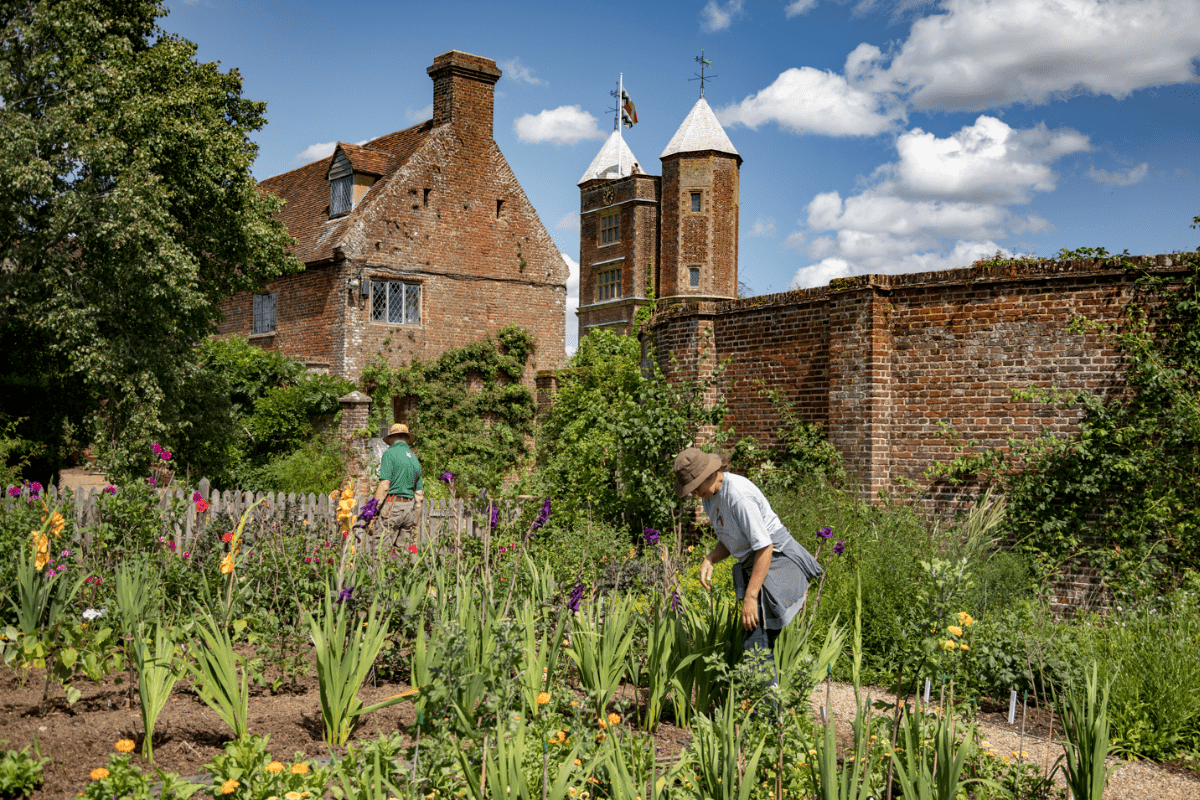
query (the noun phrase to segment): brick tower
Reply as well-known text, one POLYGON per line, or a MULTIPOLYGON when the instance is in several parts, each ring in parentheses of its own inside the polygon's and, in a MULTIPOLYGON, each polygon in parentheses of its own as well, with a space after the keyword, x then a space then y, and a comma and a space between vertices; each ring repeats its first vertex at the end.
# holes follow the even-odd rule
POLYGON ((580 180, 580 278, 578 319, 580 339, 594 329, 608 329, 620 334, 630 335, 637 308, 649 304, 647 288, 658 288, 655 265, 659 263, 659 205, 661 177, 644 174, 618 129, 611 134, 580 180))
POLYGON ((742 159, 702 95, 662 153, 660 250, 661 254, 658 287, 659 297, 681 297, 693 300, 733 298, 737 296, 738 274, 739 174, 742 159))

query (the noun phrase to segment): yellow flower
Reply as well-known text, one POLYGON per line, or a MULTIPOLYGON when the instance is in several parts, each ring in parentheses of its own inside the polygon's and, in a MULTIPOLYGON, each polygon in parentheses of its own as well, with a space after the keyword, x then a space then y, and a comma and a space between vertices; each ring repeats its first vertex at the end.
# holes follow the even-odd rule
POLYGON ((965 612, 958 612, 957 616, 960 622, 963 627, 968 627, 974 622, 973 617, 969 614, 965 612))
POLYGON ((609 723, 613 725, 619 724, 621 721, 621 717, 615 713, 609 713, 607 718, 609 723))
POLYGON ((956 644, 952 641, 946 640, 941 643, 942 649, 949 651, 957 649, 956 644))
POLYGON ((574 797, 577 793, 577 789, 573 787, 569 787, 568 791, 571 797, 574 797))
POLYGON ((961 627, 952 625, 947 628, 947 631, 957 637, 961 637, 963 632, 961 627))
POLYGON ((276 774, 281 773, 284 767, 282 763, 278 761, 272 761, 264 767, 265 771, 272 774, 276 774))
POLYGON ((549 702, 551 698, 549 693, 543 691, 536 696, 536 702, 539 706, 545 704, 549 702))
POLYGON ((45 533, 37 530, 31 531, 33 538, 33 545, 35 553, 35 567, 39 572, 45 567, 49 559, 49 540, 45 533))
POLYGON ((227 575, 233 572, 234 568, 234 553, 231 549, 220 562, 220 571, 222 575, 227 575))
POLYGON ((582 766, 582 762, 580 759, 576 758, 573 763, 577 766, 582 766))
POLYGON ((963 650, 968 650, 970 649, 968 644, 967 643, 964 643, 960 644, 960 649, 963 650))
POLYGON ((285 800, 301 800, 301 794, 297 791, 290 791, 284 795, 285 800))
POLYGON ((221 794, 231 794, 241 785, 237 780, 229 779, 224 782, 221 787, 221 794))
POLYGON ((813 756, 817 755, 816 754, 816 750, 814 749, 808 751, 808 755, 813 756))
POLYGON ((309 774, 309 767, 303 763, 295 763, 291 768, 291 773, 297 775, 309 774))
POLYGON ((118 752, 125 753, 132 752, 135 748, 135 742, 128 739, 120 739, 115 744, 115 748, 118 752))
POLYGON ((50 522, 50 529, 55 537, 59 536, 65 527, 65 521, 61 513, 56 511, 51 517, 50 522))
POLYGON ((571 707, 578 706, 579 704, 578 700, 572 700, 570 703, 571 707))
POLYGON ((93 770, 89 773, 89 777, 93 780, 102 780, 108 777, 110 773, 106 768, 101 767, 93 770))

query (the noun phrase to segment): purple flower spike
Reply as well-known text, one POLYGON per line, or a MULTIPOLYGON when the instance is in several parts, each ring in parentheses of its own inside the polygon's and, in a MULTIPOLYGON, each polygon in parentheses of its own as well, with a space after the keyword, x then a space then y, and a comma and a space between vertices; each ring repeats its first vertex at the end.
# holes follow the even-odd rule
POLYGON ((584 584, 580 581, 572 591, 567 607, 573 613, 578 612, 580 603, 584 593, 584 584))
POLYGON ((446 471, 440 476, 440 480, 446 483, 452 488, 455 480, 455 474, 449 471, 446 471))
POLYGON ((356 587, 350 586, 341 590, 335 602, 339 604, 342 604, 352 599, 352 595, 356 587))
POLYGON ((379 505, 376 497, 370 497, 359 512, 359 522, 353 527, 358 528, 364 528, 374 519, 379 515, 379 505))
POLYGON ((547 497, 539 514, 531 526, 531 530, 537 530, 544 526, 549 519, 551 507, 551 499, 547 497))
POLYGON ((660 540, 660 531, 647 527, 644 530, 644 537, 647 544, 654 546, 658 544, 660 540))
POLYGON ((677 590, 673 590, 671 598, 670 607, 673 612, 677 614, 681 612, 682 609, 680 596, 677 590))
POLYGON ((818 538, 826 539, 830 539, 832 536, 832 528, 828 526, 820 528, 816 534, 818 538))
POLYGON ((843 541, 839 540, 834 546, 833 551, 836 555, 840 555, 844 553, 845 546, 843 541))
POLYGON ((493 531, 497 529, 499 522, 500 511, 498 505, 494 504, 491 504, 490 519, 490 527, 493 531))

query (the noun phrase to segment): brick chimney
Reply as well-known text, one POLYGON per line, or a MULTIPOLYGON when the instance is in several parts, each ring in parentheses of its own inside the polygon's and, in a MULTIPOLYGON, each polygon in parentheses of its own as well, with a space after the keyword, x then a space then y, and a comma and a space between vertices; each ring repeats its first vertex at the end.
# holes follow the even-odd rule
POLYGON ((492 139, 493 113, 494 86, 502 73, 493 60, 459 51, 450 51, 436 57, 433 64, 427 71, 434 83, 433 102, 433 125, 456 124, 462 131, 492 139))

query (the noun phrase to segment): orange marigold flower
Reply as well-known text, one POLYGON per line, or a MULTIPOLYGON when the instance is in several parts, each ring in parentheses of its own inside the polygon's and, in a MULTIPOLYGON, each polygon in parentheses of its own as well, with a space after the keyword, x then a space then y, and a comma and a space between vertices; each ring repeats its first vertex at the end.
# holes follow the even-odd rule
POLYGON ((231 794, 241 785, 237 780, 229 779, 222 784, 221 789, 222 794, 231 794))
POLYGON ((284 796, 286 800, 301 800, 301 794, 297 791, 290 791, 284 796))
POLYGON ((310 770, 306 764, 302 763, 297 763, 292 766, 290 770, 292 774, 301 775, 308 774, 310 770))
POLYGON ((102 780, 108 777, 110 773, 106 768, 101 767, 93 770, 89 773, 89 777, 93 780, 102 780))
POLYGON ((549 693, 543 691, 536 696, 536 702, 539 706, 547 703, 550 701, 551 697, 549 693))
POLYGON ((608 721, 611 725, 615 725, 621 723, 621 717, 615 713, 608 713, 608 721))
POLYGON ((277 774, 283 771, 284 765, 278 761, 272 761, 265 766, 264 768, 268 773, 277 774))
POLYGON ((115 744, 115 749, 122 753, 127 753, 132 752, 135 748, 135 742, 129 739, 120 739, 115 744))

